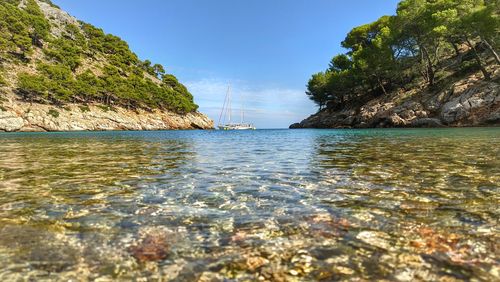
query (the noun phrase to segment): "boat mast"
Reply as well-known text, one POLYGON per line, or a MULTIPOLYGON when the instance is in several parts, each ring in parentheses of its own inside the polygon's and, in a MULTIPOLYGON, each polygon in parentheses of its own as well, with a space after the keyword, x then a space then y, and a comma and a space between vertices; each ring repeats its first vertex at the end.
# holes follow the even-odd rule
POLYGON ((228 89, 228 110, 229 122, 227 123, 231 124, 231 114, 232 110, 231 105, 231 87, 229 84, 228 89))
POLYGON ((240 94, 241 98, 240 96, 241 100, 241 119, 240 124, 243 124, 244 122, 244 103, 243 94, 240 94))
POLYGON ((223 105, 219 118, 218 125, 220 126, 222 120, 222 123, 225 123, 226 118, 227 114, 227 106, 228 102, 229 86, 228 89, 226 93, 223 105))

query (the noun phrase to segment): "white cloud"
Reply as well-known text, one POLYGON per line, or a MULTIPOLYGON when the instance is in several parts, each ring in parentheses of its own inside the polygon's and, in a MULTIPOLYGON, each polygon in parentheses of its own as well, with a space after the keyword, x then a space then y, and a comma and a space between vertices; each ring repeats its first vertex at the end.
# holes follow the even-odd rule
MULTIPOLYGON (((286 128, 291 124, 300 121, 316 111, 316 107, 306 96, 303 89, 290 89, 275 87, 259 87, 253 86, 244 81, 236 81, 232 80, 231 84, 234 114, 238 114, 241 104, 241 97, 243 97, 245 110, 246 121, 252 122, 259 128, 286 128)), ((188 88, 195 98, 195 102, 200 106, 200 111, 206 114, 210 117, 217 123, 227 90, 228 82, 218 79, 202 79, 202 80, 185 83, 188 88)))

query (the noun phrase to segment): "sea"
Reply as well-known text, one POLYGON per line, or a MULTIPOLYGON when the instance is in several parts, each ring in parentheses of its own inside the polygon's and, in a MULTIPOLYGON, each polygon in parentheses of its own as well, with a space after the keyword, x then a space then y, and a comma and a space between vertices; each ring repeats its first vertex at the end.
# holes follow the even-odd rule
POLYGON ((405 129, 200 131, 29 133, 0 133, 0 281, 88 281, 344 281, 500 281, 500 128, 451 128, 447 129, 405 129))

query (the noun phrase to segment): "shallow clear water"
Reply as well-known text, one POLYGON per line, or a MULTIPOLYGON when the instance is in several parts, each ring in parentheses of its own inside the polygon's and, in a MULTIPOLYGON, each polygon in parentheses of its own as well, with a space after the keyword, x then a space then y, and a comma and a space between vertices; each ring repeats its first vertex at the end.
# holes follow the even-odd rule
POLYGON ((263 280, 284 281, 383 279, 406 281, 425 280, 498 280, 500 269, 500 128, 479 129, 401 130, 267 130, 237 132, 200 131, 151 132, 45 133, 0 134, 0 280, 33 279, 65 280, 110 279, 136 279, 190 281, 217 281, 227 278, 239 281, 263 280))

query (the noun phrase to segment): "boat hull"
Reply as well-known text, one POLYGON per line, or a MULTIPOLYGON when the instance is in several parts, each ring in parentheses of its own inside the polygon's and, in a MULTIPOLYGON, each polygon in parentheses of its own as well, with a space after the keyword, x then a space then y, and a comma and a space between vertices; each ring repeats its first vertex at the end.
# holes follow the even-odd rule
POLYGON ((222 125, 217 127, 221 130, 256 130, 256 129, 253 125, 245 124, 232 124, 230 125, 222 125))

